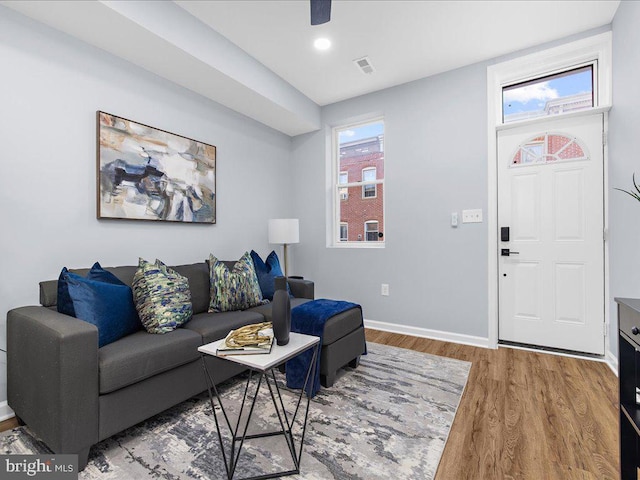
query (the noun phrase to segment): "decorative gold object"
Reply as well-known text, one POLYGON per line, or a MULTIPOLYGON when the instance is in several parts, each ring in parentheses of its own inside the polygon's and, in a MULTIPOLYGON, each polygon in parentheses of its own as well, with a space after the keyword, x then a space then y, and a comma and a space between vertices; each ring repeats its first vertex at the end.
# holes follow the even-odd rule
POLYGON ((271 343, 272 335, 265 335, 259 333, 272 328, 272 322, 263 322, 263 323, 247 325, 235 330, 228 335, 225 340, 225 345, 229 348, 237 348, 249 346, 259 346, 271 343))

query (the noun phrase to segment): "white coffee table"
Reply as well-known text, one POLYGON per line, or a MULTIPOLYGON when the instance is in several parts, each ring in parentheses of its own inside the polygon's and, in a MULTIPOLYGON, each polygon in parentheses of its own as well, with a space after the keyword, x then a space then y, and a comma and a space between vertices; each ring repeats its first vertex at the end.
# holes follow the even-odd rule
POLYGON ((317 366, 320 339, 317 337, 291 332, 289 344, 279 347, 275 342, 269 354, 246 355, 216 355, 217 348, 223 343, 224 339, 198 347, 202 359, 208 391, 228 480, 233 480, 241 450, 245 440, 281 435, 285 437, 294 465, 293 469, 246 478, 245 480, 276 478, 300 473, 300 464, 310 402, 310 397, 308 396, 298 449, 292 432, 305 389, 314 379, 312 374, 317 366), (207 355, 244 365, 250 369, 235 428, 232 427, 215 384, 207 367, 205 359, 207 355), (274 368, 313 347, 313 355, 306 375, 305 384, 301 390, 291 419, 285 408, 275 376, 274 368), (263 380, 267 385, 280 425, 280 430, 247 435, 248 426, 254 409, 258 393, 263 380), (232 438, 229 456, 224 450, 223 435, 214 404, 214 395, 217 400, 232 438), (241 429, 241 421, 251 380, 256 377, 257 373, 257 384, 248 415, 241 429))

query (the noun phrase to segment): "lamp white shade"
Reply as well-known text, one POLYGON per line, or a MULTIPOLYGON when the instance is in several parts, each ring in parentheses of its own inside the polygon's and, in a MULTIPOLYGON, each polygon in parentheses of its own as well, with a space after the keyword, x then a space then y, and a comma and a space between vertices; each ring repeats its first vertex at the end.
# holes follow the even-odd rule
POLYGON ((268 223, 268 240, 270 244, 288 244, 299 243, 299 219, 270 219, 268 223))

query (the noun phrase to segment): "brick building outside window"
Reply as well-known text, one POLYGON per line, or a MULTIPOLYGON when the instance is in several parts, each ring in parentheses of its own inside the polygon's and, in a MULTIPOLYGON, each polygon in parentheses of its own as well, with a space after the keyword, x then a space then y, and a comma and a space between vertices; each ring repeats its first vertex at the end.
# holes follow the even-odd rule
POLYGON ((377 183, 353 186, 354 183, 377 181, 384 179, 384 135, 377 136, 354 141, 340 143, 339 154, 339 184, 351 184, 351 186, 339 188, 340 241, 356 242, 363 241, 384 241, 384 187, 383 183, 377 183))

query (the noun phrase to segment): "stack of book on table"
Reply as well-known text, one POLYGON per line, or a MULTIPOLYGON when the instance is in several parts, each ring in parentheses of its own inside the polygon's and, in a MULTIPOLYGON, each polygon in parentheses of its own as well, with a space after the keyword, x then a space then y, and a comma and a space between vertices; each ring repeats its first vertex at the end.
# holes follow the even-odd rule
POLYGON ((231 330, 223 342, 222 341, 216 350, 216 354, 220 356, 231 355, 267 354, 271 352, 273 341, 273 332, 270 324, 254 332, 253 336, 246 340, 247 336, 242 336, 245 340, 241 342, 238 341, 237 332, 251 326, 243 327, 237 330, 231 330))

